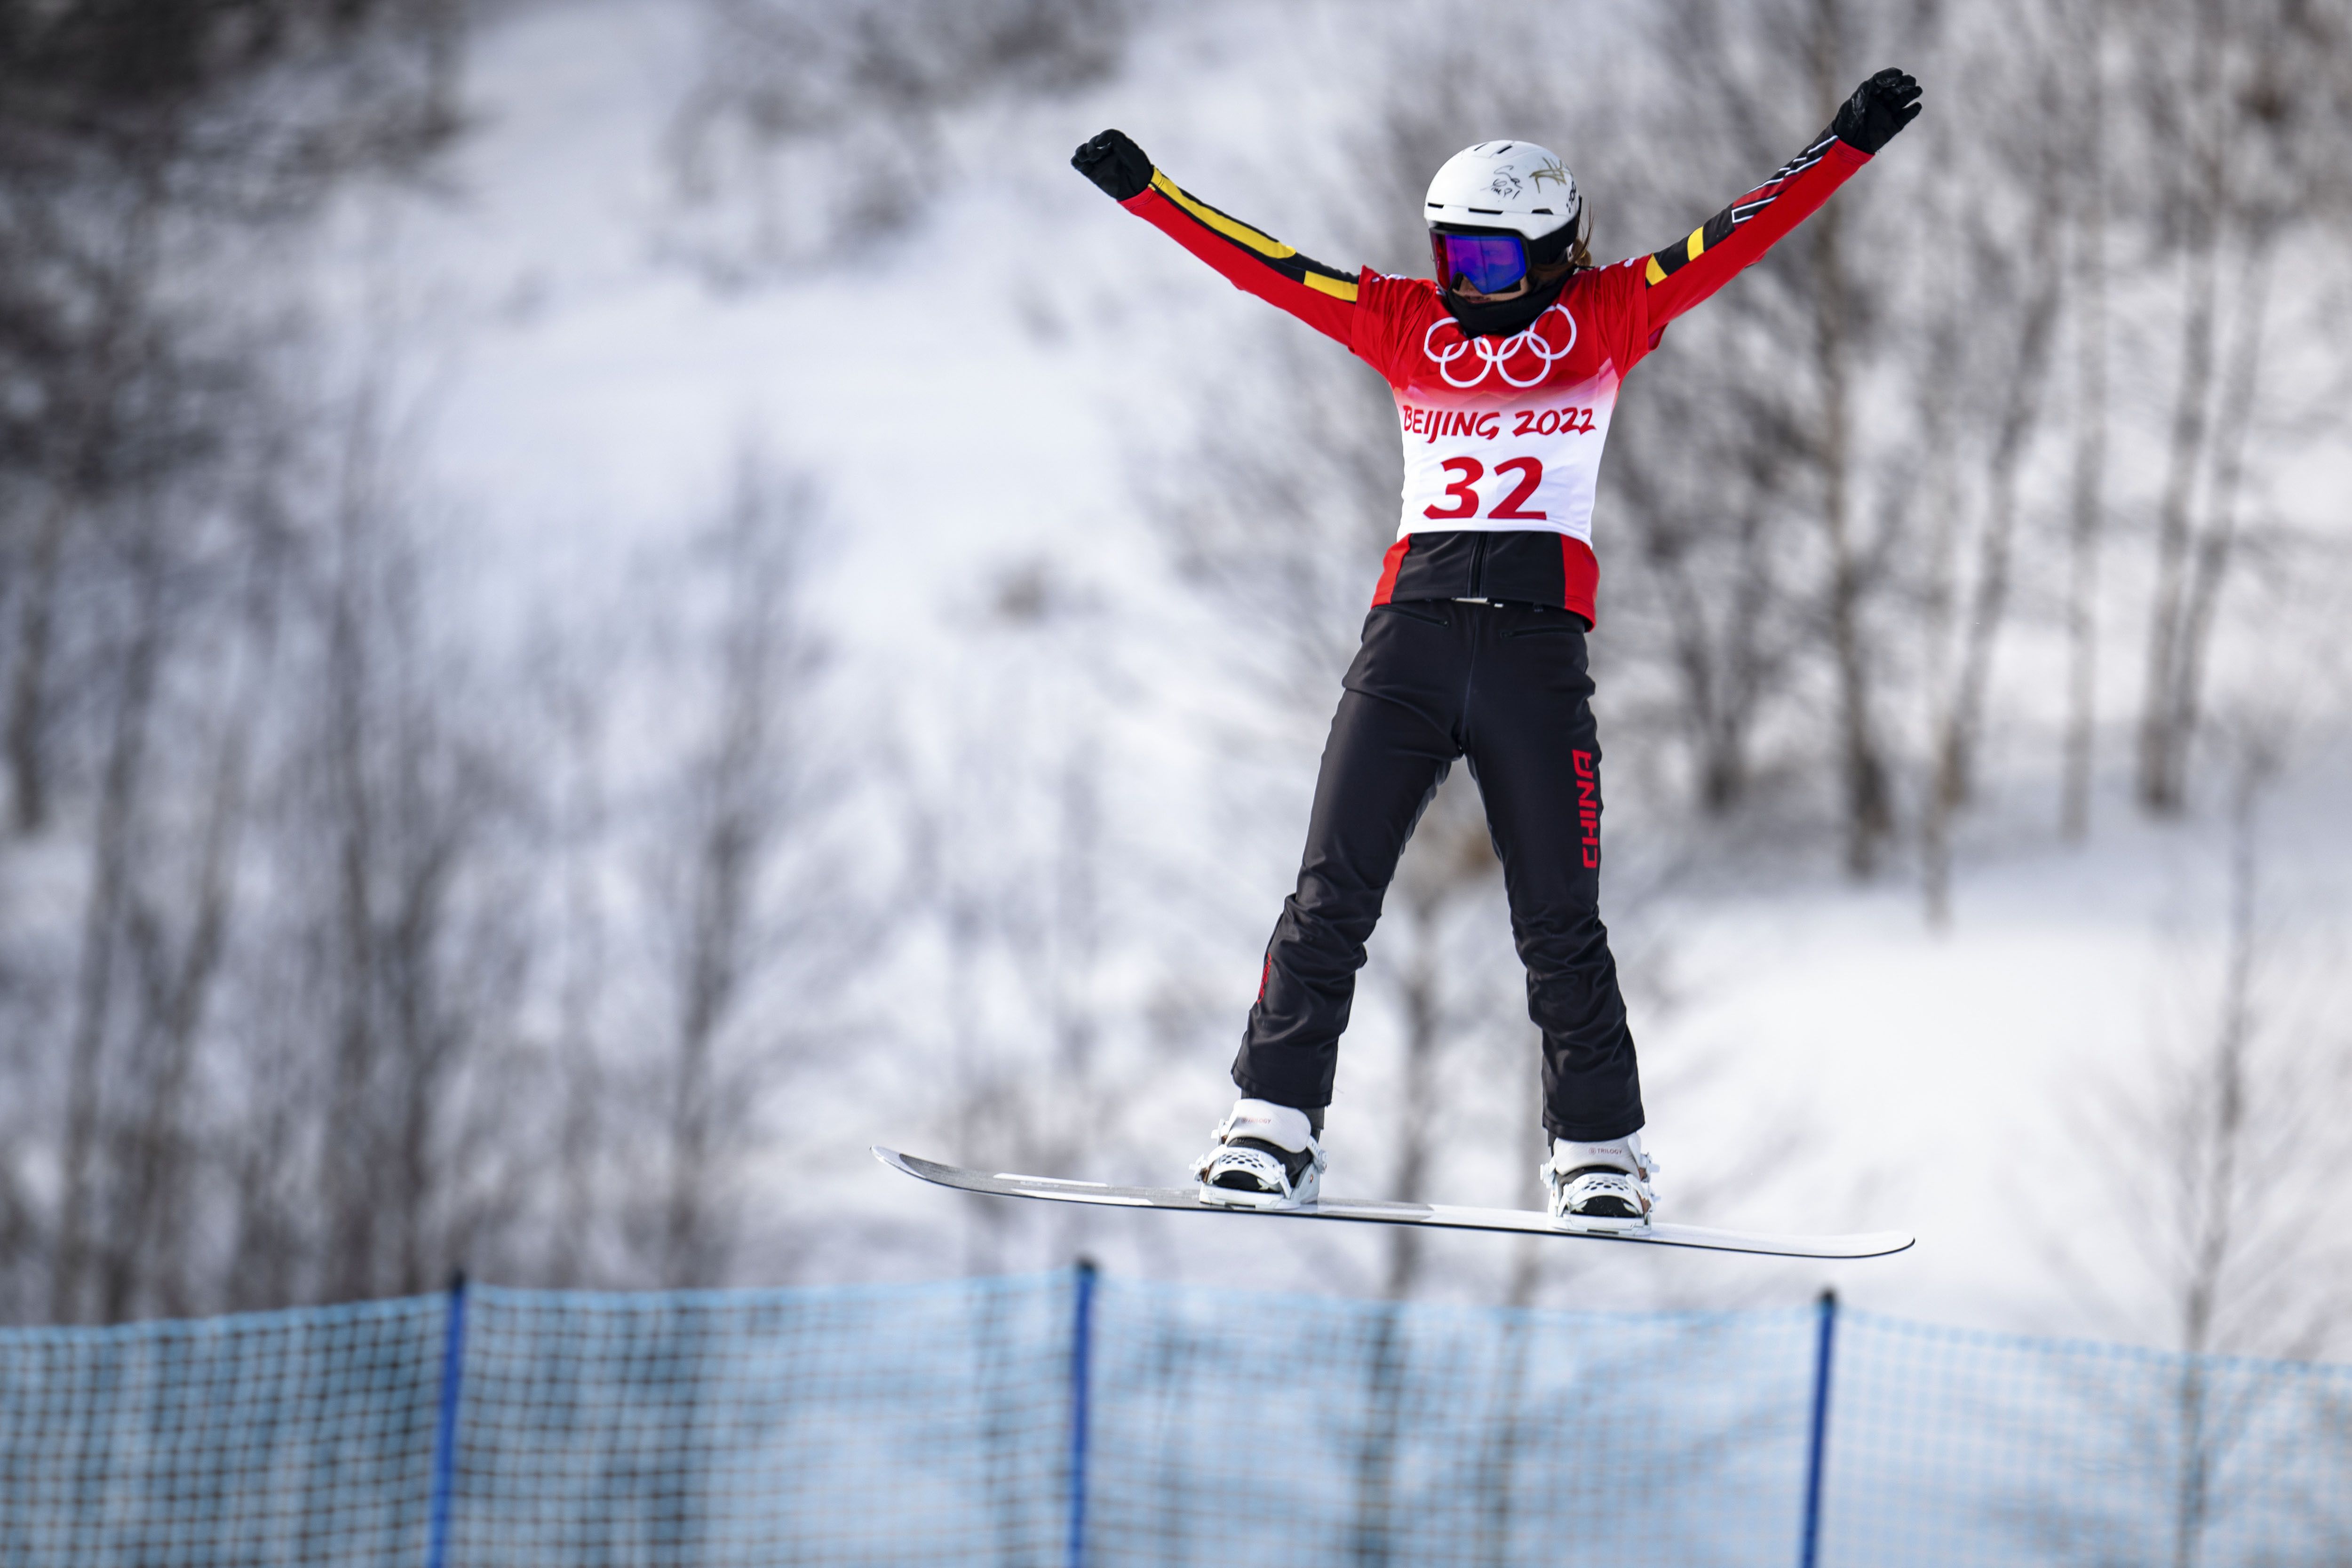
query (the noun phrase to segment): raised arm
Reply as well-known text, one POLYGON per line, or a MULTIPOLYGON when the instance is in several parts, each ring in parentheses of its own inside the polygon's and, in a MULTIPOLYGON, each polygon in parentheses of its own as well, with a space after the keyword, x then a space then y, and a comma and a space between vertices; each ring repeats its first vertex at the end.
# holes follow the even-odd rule
POLYGON ((1071 163, 1128 210, 1153 224, 1242 289, 1278 306, 1345 345, 1351 346, 1359 279, 1305 257, 1290 247, 1193 197, 1156 169, 1131 139, 1113 129, 1097 135, 1078 149, 1071 163))
POLYGON ((1920 89, 1914 78, 1890 68, 1874 74, 1840 109, 1832 124, 1800 154, 1676 243, 1650 256, 1645 267, 1648 321, 1653 332, 1713 294, 1822 205, 1832 193, 1919 112, 1920 89))

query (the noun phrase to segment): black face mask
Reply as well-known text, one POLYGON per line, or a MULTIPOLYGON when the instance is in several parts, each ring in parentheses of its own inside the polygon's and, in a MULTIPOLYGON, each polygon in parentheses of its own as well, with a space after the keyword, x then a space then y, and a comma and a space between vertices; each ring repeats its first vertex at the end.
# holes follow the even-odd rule
POLYGON ((1525 330, 1557 300, 1567 281, 1575 275, 1573 268, 1548 282, 1536 285, 1528 293, 1511 300, 1476 304, 1465 302, 1449 289, 1441 289, 1441 298, 1466 337, 1509 336, 1525 330))

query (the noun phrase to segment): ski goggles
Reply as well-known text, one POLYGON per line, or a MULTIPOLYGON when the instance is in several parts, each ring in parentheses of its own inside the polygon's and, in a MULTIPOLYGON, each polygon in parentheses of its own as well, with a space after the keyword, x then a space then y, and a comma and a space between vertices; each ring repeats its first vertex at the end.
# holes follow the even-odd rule
POLYGON ((1520 237, 1507 233, 1465 233, 1433 230, 1430 235, 1436 274, 1442 288, 1451 290, 1458 279, 1483 295, 1507 290, 1528 277, 1529 268, 1526 244, 1520 237))

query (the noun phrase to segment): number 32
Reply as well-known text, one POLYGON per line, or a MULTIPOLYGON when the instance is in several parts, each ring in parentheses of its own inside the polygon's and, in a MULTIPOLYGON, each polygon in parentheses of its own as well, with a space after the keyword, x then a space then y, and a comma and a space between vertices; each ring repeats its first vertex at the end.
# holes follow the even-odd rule
MULTIPOLYGON (((1444 459, 1441 467, 1454 478, 1443 493, 1455 504, 1444 510, 1435 504, 1424 509, 1424 516, 1438 521, 1464 520, 1477 516, 1480 499, 1474 486, 1486 475, 1484 466, 1475 458, 1457 457, 1444 459)), ((1542 482, 1542 465, 1538 458, 1522 457, 1509 459, 1495 465, 1496 474, 1518 473, 1518 482, 1502 500, 1486 514, 1491 520, 1547 521, 1547 511, 1521 510, 1542 482)))

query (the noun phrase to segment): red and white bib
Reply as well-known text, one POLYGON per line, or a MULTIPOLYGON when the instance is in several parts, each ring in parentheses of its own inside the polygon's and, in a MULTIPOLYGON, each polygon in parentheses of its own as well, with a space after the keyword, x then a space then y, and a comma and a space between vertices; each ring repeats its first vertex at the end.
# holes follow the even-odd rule
POLYGON ((1551 306, 1523 331, 1507 338, 1465 336, 1428 280, 1367 276, 1360 298, 1355 352, 1384 374, 1395 395, 1404 458, 1398 537, 1433 530, 1548 531, 1572 537, 1588 551, 1601 457, 1623 373, 1646 350, 1638 274, 1622 266, 1578 274, 1551 306))
POLYGON ((1559 373, 1574 356, 1580 331, 1570 310, 1556 303, 1525 331, 1509 339, 1465 338, 1450 316, 1427 325, 1422 355, 1436 372, 1394 388, 1403 444, 1403 476, 1399 537, 1423 530, 1548 531, 1570 534, 1589 547, 1600 460, 1620 381, 1614 368, 1605 363, 1572 379, 1559 373))

